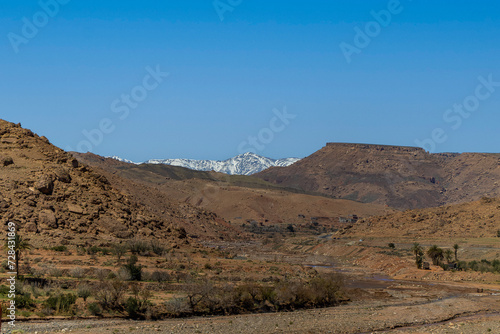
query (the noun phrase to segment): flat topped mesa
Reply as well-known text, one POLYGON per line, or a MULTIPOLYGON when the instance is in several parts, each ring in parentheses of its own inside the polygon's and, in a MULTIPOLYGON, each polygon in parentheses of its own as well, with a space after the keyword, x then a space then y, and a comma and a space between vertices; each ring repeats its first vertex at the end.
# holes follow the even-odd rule
POLYGON ((325 147, 341 147, 350 148, 363 149, 384 150, 409 151, 421 152, 425 152, 425 150, 419 147, 406 146, 386 145, 376 144, 354 143, 328 142, 325 147))

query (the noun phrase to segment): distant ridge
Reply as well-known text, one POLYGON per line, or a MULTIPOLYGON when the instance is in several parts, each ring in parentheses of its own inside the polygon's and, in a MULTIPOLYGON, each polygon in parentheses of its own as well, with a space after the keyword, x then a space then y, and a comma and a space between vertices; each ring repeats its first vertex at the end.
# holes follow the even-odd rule
MULTIPOLYGON (((301 159, 295 158, 273 159, 261 156, 250 152, 248 152, 223 161, 209 160, 179 159, 151 159, 142 163, 147 164, 163 164, 188 168, 193 170, 204 171, 214 171, 224 173, 231 175, 251 175, 262 171, 271 167, 287 167, 301 159)), ((110 158, 124 162, 138 164, 126 159, 123 159, 117 156, 111 156, 110 158)))

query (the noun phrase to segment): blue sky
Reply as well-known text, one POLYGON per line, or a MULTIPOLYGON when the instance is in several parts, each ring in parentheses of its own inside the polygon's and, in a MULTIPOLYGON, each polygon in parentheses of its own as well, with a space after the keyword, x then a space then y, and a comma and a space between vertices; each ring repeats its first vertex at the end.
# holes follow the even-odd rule
POLYGON ((478 85, 485 81, 500 81, 500 5, 493 1, 400 1, 398 6, 392 1, 299 1, 219 0, 219 13, 212 0, 194 1, 82 1, 44 0, 48 7, 36 1, 2 1, 0 16, 0 88, 1 108, 0 117, 32 129, 63 149, 88 150, 101 155, 117 155, 136 161, 157 158, 225 159, 248 149, 272 158, 308 156, 328 142, 357 142, 416 146, 418 142, 427 149, 437 152, 454 151, 499 152, 500 132, 500 86, 481 87, 481 99, 474 98, 478 85), (471 103, 472 112, 459 113, 447 110, 466 101, 471 103), (370 35, 368 45, 356 43, 357 31, 370 35), (346 58, 340 45, 356 47, 358 51, 346 58), (169 73, 156 82, 149 72, 157 70, 169 73), (133 92, 138 99, 127 104, 121 99, 133 92), (282 120, 276 117, 284 110, 291 116, 282 120), (377 23, 372 11, 385 19, 377 23), (390 12, 390 20, 379 13, 390 12), (38 30, 36 34, 28 27, 32 24, 38 30))

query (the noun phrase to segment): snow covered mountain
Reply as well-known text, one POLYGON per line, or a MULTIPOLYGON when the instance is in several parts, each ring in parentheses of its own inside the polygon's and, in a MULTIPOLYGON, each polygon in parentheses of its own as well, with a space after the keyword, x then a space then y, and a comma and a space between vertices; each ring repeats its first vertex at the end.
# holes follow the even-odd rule
POLYGON ((122 157, 116 156, 108 156, 105 158, 109 158, 117 160, 121 162, 131 163, 134 164, 139 164, 137 163, 136 163, 130 160, 121 158, 122 157))
MULTIPOLYGON (((256 154, 248 152, 223 161, 205 160, 181 159, 154 159, 143 162, 149 164, 164 164, 183 167, 195 170, 204 171, 210 171, 212 170, 232 175, 250 175, 274 166, 286 167, 301 159, 295 158, 288 158, 276 160, 260 156, 256 154)), ((133 163, 131 161, 117 157, 109 157, 121 161, 133 163)))
POLYGON ((164 159, 166 160, 155 159, 149 160, 144 163, 155 164, 164 164, 184 167, 195 170, 206 171, 210 171, 212 170, 232 175, 249 175, 257 173, 270 167, 277 166, 284 167, 290 165, 301 159, 296 158, 274 159, 263 157, 253 153, 248 152, 223 161, 207 160, 177 159, 164 159))

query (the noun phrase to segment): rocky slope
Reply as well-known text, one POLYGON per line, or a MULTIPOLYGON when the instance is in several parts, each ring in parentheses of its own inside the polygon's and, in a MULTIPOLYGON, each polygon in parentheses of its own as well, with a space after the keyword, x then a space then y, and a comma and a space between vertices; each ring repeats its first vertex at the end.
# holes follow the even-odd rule
POLYGON ((254 175, 270 182, 289 187, 322 193, 331 197, 350 199, 368 203, 377 203, 400 209, 430 207, 446 204, 477 200, 483 196, 500 196, 500 187, 498 183, 500 176, 500 154, 465 153, 461 154, 450 153, 432 154, 425 152, 422 148, 359 144, 329 143, 320 150, 288 167, 282 168, 274 167, 254 175))
POLYGON ((52 245, 68 243, 85 245, 134 237, 153 237, 174 240, 187 229, 187 233, 201 233, 196 226, 203 226, 208 229, 207 235, 218 236, 228 235, 223 220, 208 212, 203 212, 188 205, 172 201, 163 201, 161 209, 150 205, 145 197, 138 196, 139 192, 150 193, 154 190, 143 189, 123 180, 124 188, 137 189, 128 193, 111 184, 109 179, 97 170, 80 163, 71 155, 50 144, 48 140, 19 125, 0 120, 0 210, 1 222, 5 224, 9 221, 17 222, 17 227, 22 233, 30 236, 33 244, 52 245))

